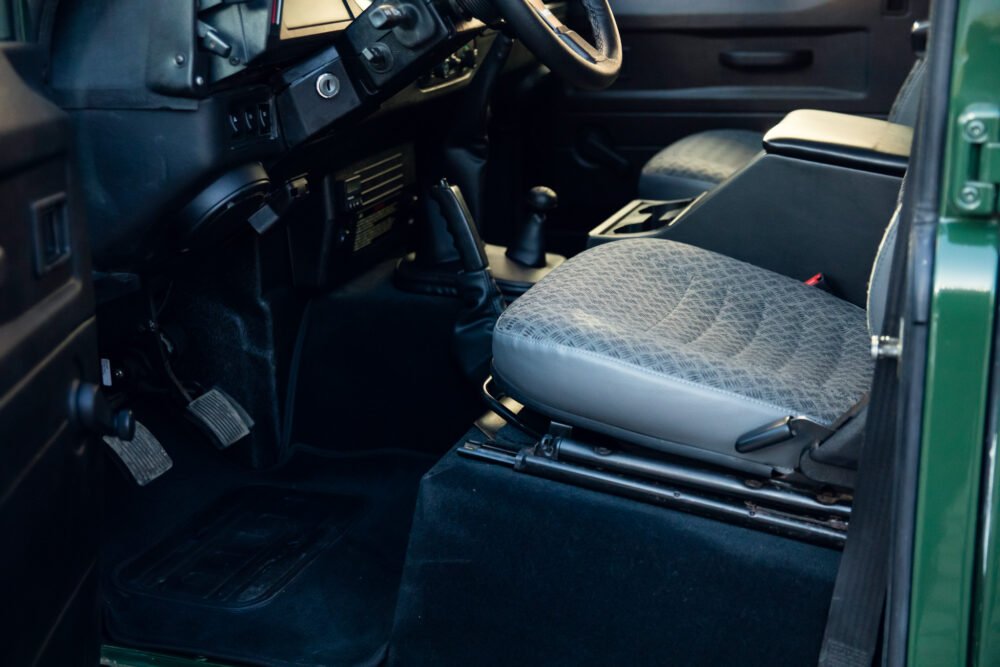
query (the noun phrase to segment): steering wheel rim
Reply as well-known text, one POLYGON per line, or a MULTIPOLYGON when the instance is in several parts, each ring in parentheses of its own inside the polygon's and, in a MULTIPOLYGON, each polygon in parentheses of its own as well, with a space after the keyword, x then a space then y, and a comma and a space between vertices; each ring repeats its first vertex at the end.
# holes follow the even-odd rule
POLYGON ((540 61, 561 77, 580 88, 599 91, 612 85, 620 73, 622 58, 621 40, 613 13, 607 0, 582 0, 594 33, 594 45, 565 25, 547 8, 542 0, 492 0, 495 7, 514 33, 540 61))

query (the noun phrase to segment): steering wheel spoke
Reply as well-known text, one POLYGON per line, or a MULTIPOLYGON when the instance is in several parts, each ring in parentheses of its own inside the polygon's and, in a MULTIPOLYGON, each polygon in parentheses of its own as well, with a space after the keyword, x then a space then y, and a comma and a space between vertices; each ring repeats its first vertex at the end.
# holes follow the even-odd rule
POLYGON ((539 17, 556 36, 588 61, 595 64, 601 61, 604 57, 599 51, 578 33, 568 27, 540 0, 526 0, 539 17))
POLYGON ((594 32, 593 44, 563 23, 542 0, 492 0, 494 5, 518 38, 532 51, 539 60, 557 74, 578 87, 595 90, 608 87, 616 80, 621 68, 622 49, 617 25, 607 0, 582 0, 594 32))

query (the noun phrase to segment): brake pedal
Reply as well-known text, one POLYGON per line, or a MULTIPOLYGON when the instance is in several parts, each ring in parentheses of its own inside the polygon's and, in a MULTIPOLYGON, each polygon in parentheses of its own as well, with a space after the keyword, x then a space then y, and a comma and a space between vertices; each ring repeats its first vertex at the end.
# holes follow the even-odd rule
POLYGON ((237 401, 220 389, 216 387, 191 401, 187 407, 187 412, 201 429, 219 449, 225 449, 247 436, 255 422, 237 401))
POLYGON ((171 458, 156 437, 142 424, 142 423, 135 421, 135 434, 131 440, 125 441, 113 436, 103 436, 103 440, 113 451, 139 486, 145 486, 171 469, 173 463, 171 458))

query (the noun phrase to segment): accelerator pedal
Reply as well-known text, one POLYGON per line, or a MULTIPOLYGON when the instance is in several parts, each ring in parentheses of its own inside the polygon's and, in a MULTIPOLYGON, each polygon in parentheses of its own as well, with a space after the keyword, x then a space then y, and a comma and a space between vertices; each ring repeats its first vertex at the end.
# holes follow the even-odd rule
POLYGON ((220 449, 225 449, 247 436, 255 422, 237 401, 220 389, 216 387, 190 402, 187 407, 187 412, 199 427, 213 442, 220 449))
POLYGON ((126 441, 114 436, 103 436, 103 440, 117 456, 137 484, 142 487, 161 476, 171 468, 173 464, 172 460, 156 437, 141 423, 141 422, 135 421, 135 434, 131 440, 126 441))

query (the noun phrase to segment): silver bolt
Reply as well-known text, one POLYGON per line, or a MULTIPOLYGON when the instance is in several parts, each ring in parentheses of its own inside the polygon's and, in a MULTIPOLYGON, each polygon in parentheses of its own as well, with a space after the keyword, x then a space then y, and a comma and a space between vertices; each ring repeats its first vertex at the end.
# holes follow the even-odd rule
POLYGON ((185 63, 186 59, 184 55, 179 53, 175 56, 174 61, 177 66, 181 66, 185 63))
POLYGON ((983 139, 986 135, 987 128, 982 120, 974 119, 966 123, 964 129, 964 133, 967 139, 974 142, 977 142, 983 139))
POLYGON ((883 336, 871 336, 871 346, 870 350, 872 359, 876 360, 883 359, 897 359, 901 356, 902 348, 901 340, 897 337, 883 336))
POLYGON ((195 85, 198 86, 203 86, 205 82, 204 78, 201 76, 197 76, 195 79, 195 85))
POLYGON ((230 64, 234 66, 238 66, 241 62, 239 57, 237 56, 232 56, 229 60, 230 64))
POLYGON ((970 210, 978 208, 982 201, 982 197, 980 191, 975 187, 971 185, 966 185, 961 190, 958 197, 959 206, 965 209, 970 210))

